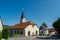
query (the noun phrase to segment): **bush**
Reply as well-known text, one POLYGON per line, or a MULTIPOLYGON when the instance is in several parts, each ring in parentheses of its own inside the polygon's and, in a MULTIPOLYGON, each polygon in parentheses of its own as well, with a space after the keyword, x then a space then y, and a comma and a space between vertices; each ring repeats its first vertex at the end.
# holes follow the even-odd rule
POLYGON ((2 33, 0 31, 0 40, 1 40, 2 36, 2 33))
POLYGON ((9 33, 9 32, 8 28, 3 28, 2 33, 2 38, 4 39, 8 39, 9 33))

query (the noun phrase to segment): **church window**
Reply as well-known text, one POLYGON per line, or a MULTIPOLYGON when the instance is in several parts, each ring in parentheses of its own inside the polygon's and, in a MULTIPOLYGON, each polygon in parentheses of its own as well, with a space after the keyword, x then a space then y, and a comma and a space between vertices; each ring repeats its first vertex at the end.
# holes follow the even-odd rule
POLYGON ((19 30, 17 30, 17 34, 19 34, 19 30))
POLYGON ((37 32, 36 30, 36 34, 37 36, 37 32))
POLYGON ((21 31, 21 34, 23 34, 23 31, 21 31))
POLYGON ((15 33, 16 35, 16 31, 15 29, 15 33))
POLYGON ((13 30, 12 31, 11 29, 10 34, 13 34, 13 30))

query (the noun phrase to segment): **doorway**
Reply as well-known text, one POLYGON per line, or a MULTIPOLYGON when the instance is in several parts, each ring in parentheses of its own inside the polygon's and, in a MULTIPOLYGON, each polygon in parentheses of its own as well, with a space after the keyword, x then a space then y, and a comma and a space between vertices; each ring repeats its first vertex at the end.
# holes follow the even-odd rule
POLYGON ((36 30, 36 34, 37 36, 37 32, 36 30))
POLYGON ((28 31, 28 36, 30 36, 30 31, 28 31))

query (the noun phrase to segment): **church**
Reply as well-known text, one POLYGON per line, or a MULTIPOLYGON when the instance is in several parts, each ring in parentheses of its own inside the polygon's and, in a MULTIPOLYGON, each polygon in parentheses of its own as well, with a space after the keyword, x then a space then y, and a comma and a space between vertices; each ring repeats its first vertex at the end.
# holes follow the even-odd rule
POLYGON ((23 35, 26 36, 30 36, 39 35, 39 27, 36 25, 38 24, 36 24, 31 21, 26 21, 24 14, 24 11, 22 11, 21 20, 20 18, 20 23, 19 24, 15 24, 14 26, 9 27, 9 29, 10 35, 17 34, 23 35))

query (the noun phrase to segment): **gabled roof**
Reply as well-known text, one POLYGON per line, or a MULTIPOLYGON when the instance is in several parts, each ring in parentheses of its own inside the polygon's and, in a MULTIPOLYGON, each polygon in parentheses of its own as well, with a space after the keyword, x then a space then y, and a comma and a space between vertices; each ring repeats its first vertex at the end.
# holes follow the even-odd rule
POLYGON ((33 22, 29 21, 30 22, 20 23, 22 24, 17 24, 10 28, 11 29, 24 29, 29 25, 35 25, 33 22))

